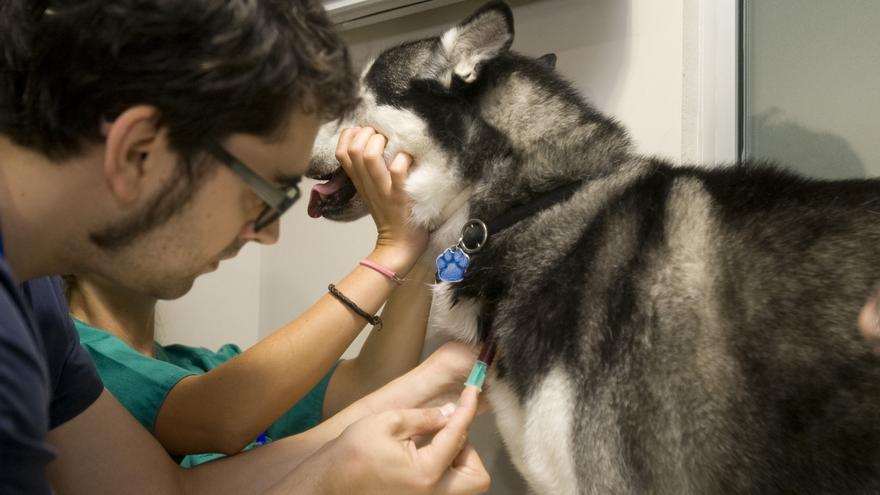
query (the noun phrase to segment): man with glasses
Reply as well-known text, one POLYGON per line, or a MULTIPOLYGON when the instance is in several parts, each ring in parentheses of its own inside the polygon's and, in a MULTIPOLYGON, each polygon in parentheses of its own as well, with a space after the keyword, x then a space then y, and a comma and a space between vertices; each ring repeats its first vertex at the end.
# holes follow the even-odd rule
MULTIPOLYGON (((64 276, 67 298, 81 342, 91 355, 105 386, 169 452, 183 457, 180 465, 192 466, 306 431, 415 366, 420 357, 429 307, 432 270, 417 265, 393 292, 382 313, 382 331, 372 331, 357 358, 335 362, 359 332, 365 321, 356 319, 343 324, 325 325, 308 322, 325 317, 325 311, 342 309, 336 301, 315 308, 303 318, 290 322, 245 352, 230 343, 216 351, 182 345, 164 346, 155 340, 155 296, 89 274, 64 276), (294 347, 278 345, 293 340, 303 343, 294 347), (328 334, 342 337, 328 340, 328 334)), ((209 154, 232 171, 266 204, 253 220, 255 233, 271 226, 300 197, 299 176, 275 177, 281 188, 266 180, 221 145, 212 142, 206 147, 209 154)), ((384 139, 370 129, 348 131, 347 135, 363 134, 362 141, 381 147, 384 139)), ((472 358, 458 359, 453 354, 443 365, 458 366, 462 376, 472 363, 472 358)), ((374 283, 388 284, 370 273, 374 283)), ((359 159, 355 148, 350 159, 359 159)))
MULTIPOLYGON (((353 104, 355 93, 346 52, 318 3, 305 0, 5 0, 0 8, 0 271, 0 493, 476 493, 485 489, 489 478, 474 451, 465 445, 466 430, 476 410, 476 393, 467 390, 459 408, 393 409, 420 406, 442 395, 458 379, 453 370, 426 363, 302 435, 187 471, 176 466, 159 444, 104 390, 72 327, 55 273, 85 273, 158 298, 175 298, 187 292, 198 275, 210 270, 247 241, 273 243, 278 235, 277 215, 289 206, 294 193, 251 189, 240 174, 220 165, 209 149, 216 143, 250 166, 251 175, 283 188, 283 179, 303 174, 319 122, 340 116, 353 104), (434 434, 431 443, 416 447, 411 438, 434 434)), ((407 227, 399 179, 390 190, 371 193, 376 184, 361 182, 358 186, 383 200, 371 205, 385 235, 369 259, 401 275, 409 271, 423 246, 424 234, 407 227)), ((393 283, 362 266, 336 285, 362 308, 376 310, 393 288, 393 283)), ((382 160, 368 159, 382 141, 366 132, 348 148, 354 168, 370 168, 372 174, 389 173, 382 160)), ((328 328, 354 326, 358 316, 330 297, 318 301, 317 325, 328 328)), ((348 337, 327 332, 321 345, 337 346, 348 337)), ((324 371, 311 365, 313 376, 301 377, 308 382, 324 371)), ((391 164, 393 180, 406 165, 391 164)))
POLYGON ((283 178, 279 181, 285 186, 282 190, 277 188, 254 172, 219 144, 212 142, 207 145, 207 150, 214 156, 242 178, 242 180, 250 186, 256 195, 264 201, 266 205, 254 221, 254 231, 257 232, 274 223, 300 198, 301 192, 298 186, 301 180, 301 176, 296 175, 283 178))

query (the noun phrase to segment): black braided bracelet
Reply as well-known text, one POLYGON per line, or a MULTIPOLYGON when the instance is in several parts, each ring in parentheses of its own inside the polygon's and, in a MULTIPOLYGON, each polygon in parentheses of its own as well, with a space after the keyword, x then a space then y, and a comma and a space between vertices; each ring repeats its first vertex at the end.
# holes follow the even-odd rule
POLYGON ((372 315, 361 308, 355 303, 343 294, 332 283, 328 285, 328 292, 346 306, 364 319, 369 323, 374 326, 377 331, 380 331, 382 327, 382 319, 377 315, 372 315))

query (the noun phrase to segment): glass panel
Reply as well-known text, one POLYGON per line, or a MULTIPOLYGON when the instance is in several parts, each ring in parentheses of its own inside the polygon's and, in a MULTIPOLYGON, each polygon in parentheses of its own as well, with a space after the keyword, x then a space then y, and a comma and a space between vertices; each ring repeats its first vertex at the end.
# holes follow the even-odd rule
POLYGON ((880 0, 744 0, 742 41, 744 53, 743 82, 743 143, 745 157, 756 159, 770 159, 806 175, 829 178, 841 178, 880 175, 880 28, 880 0))

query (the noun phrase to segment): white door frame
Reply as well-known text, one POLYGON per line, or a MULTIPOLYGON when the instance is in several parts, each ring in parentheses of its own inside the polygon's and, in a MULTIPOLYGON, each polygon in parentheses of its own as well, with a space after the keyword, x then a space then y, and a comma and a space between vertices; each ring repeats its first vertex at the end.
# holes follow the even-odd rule
POLYGON ((710 165, 736 162, 738 153, 738 56, 739 2, 735 0, 684 0, 684 43, 682 155, 683 162, 710 165))

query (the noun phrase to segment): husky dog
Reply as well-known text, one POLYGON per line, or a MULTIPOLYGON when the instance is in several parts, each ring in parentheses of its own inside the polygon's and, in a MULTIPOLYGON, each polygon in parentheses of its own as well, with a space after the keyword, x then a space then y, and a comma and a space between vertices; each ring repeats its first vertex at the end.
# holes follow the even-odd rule
POLYGON ((489 373, 488 395, 513 461, 536 493, 559 495, 589 493, 880 493, 880 361, 858 337, 856 316, 880 277, 880 180, 819 181, 805 178, 768 166, 750 164, 720 168, 681 167, 635 153, 623 127, 594 109, 554 71, 552 57, 530 58, 511 51, 514 29, 510 7, 496 1, 438 37, 409 42, 382 52, 362 73, 362 104, 349 121, 322 128, 309 174, 329 181, 313 190, 309 213, 345 221, 366 212, 333 155, 340 128, 368 124, 388 137, 388 158, 404 149, 416 160, 406 186, 413 199, 413 220, 432 229, 431 256, 456 243, 467 219, 489 220, 561 187, 575 187, 573 194, 495 234, 472 259, 461 282, 436 284, 432 323, 464 341, 496 341, 497 358, 489 373))

